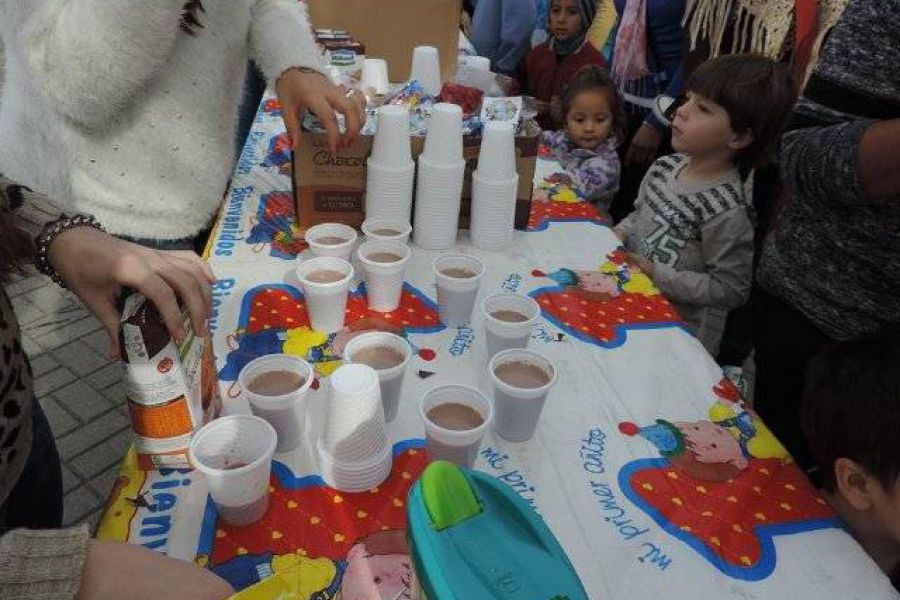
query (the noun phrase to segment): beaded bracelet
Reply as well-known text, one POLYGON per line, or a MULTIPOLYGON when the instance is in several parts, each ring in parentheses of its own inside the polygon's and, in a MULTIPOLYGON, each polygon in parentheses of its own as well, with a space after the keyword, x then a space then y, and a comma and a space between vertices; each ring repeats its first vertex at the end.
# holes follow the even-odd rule
POLYGON ((87 226, 105 232, 105 230, 97 220, 91 215, 78 214, 71 217, 64 214, 59 218, 46 224, 35 239, 36 252, 35 263, 38 271, 47 276, 62 288, 67 288, 66 284, 51 264, 49 260, 48 251, 52 243, 60 234, 73 228, 87 226))

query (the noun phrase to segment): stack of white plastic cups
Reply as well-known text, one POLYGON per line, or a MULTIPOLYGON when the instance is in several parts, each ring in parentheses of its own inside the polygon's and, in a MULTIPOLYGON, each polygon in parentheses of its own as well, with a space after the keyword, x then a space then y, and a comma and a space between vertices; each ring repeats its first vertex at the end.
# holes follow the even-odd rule
POLYGON ((485 250, 495 251, 507 249, 513 240, 516 201, 519 177, 516 171, 515 154, 515 130, 512 122, 487 122, 484 127, 477 169, 473 175, 471 222, 470 228, 472 241, 475 246, 485 250))
POLYGON ((414 49, 412 60, 410 79, 418 81, 429 94, 436 96, 440 93, 442 85, 440 62, 438 48, 431 46, 419 46, 414 49))
POLYGON ((380 390, 379 378, 375 370, 364 364, 347 364, 338 368, 329 378, 331 393, 327 407, 324 431, 318 443, 319 462, 323 477, 328 485, 344 492, 361 492, 378 486, 389 476, 392 465, 391 447, 388 440, 380 390))
POLYGON ((366 58, 363 64, 361 82, 363 89, 371 89, 376 95, 383 95, 388 93, 389 89, 389 84, 387 63, 385 59, 377 58, 366 58))
POLYGON ((413 235, 416 244, 424 249, 439 250, 451 248, 456 241, 465 163, 463 156, 462 129, 462 109, 456 104, 440 103, 435 105, 426 136, 424 151, 418 160, 418 169, 415 218, 413 235))
POLYGON ((370 309, 379 312, 390 312, 398 308, 401 298, 405 267, 410 258, 411 254, 409 247, 400 241, 388 241, 370 240, 359 246, 358 255, 365 276, 368 305, 370 309))
POLYGON ((411 217, 412 197, 415 172, 415 164, 412 159, 410 144, 409 123, 409 113, 407 107, 392 105, 379 107, 376 132, 374 137, 372 153, 367 162, 366 212, 367 218, 379 218, 396 219, 409 222, 411 217))

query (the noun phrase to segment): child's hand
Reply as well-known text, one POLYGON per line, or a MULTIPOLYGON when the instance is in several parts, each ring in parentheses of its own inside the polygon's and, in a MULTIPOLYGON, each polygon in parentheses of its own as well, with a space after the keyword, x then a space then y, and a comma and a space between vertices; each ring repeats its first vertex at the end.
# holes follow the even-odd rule
POLYGON ((634 253, 627 252, 625 256, 626 263, 637 268, 647 276, 652 277, 654 273, 654 264, 650 261, 643 257, 634 253))

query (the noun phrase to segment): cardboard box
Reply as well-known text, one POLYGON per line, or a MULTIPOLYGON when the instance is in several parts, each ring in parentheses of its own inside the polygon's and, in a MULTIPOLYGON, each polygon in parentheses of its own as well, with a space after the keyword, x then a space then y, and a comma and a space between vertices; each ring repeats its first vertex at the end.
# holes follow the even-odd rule
MULTIPOLYGON (((300 225, 303 229, 322 222, 338 222, 359 227, 365 219, 366 162, 371 152, 373 136, 361 136, 349 147, 342 150, 334 157, 330 157, 325 134, 307 132, 302 136, 300 148, 293 153, 293 190, 300 225)), ((519 230, 526 227, 530 212, 533 187, 533 179, 540 135, 536 135, 516 138, 516 166, 519 177, 516 207, 515 225, 519 230)), ((471 201, 472 174, 477 166, 480 138, 468 136, 464 138, 464 155, 466 162, 459 226, 468 229, 471 201)), ((424 148, 424 137, 413 137, 412 142, 412 155, 417 158, 424 148)))
POLYGON ((461 0, 307 0, 311 22, 315 28, 347 30, 365 46, 368 57, 387 59, 389 70, 389 77, 392 82, 403 82, 409 78, 413 49, 420 45, 430 45, 438 48, 445 81, 449 77, 457 61, 461 7, 461 0))

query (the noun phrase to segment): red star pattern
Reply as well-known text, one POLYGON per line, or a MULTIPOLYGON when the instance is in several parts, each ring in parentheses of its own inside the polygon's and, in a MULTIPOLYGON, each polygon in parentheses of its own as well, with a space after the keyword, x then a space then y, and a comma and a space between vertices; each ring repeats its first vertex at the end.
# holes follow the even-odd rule
POLYGON ((298 552, 314 557, 327 557, 333 560, 343 560, 356 540, 377 531, 406 529, 406 504, 408 492, 427 464, 427 456, 424 450, 410 448, 396 457, 390 477, 381 485, 366 492, 350 494, 325 486, 317 486, 294 490, 285 488, 273 474, 270 484, 269 508, 263 519, 251 527, 232 527, 220 521, 217 525, 210 560, 211 565, 221 564, 239 555, 273 553, 277 555, 298 552))
POLYGON ((588 202, 569 203, 552 201, 548 202, 532 201, 531 208, 527 229, 539 229, 549 220, 581 220, 595 223, 601 225, 605 225, 609 223, 608 219, 600 215, 595 206, 588 202))
POLYGON ((544 291, 534 296, 541 308, 542 312, 554 318, 561 327, 582 337, 586 337, 604 343, 613 342, 618 336, 618 330, 631 325, 647 325, 659 323, 674 323, 680 321, 680 317, 665 297, 661 295, 649 296, 638 294, 624 293, 606 302, 583 297, 573 286, 557 291, 544 291))
MULTIPOLYGON (((273 288, 258 290, 251 299, 251 308, 245 328, 248 333, 254 333, 267 329, 288 329, 310 325, 305 302, 296 291, 292 293, 282 288, 273 288)), ((363 294, 354 293, 348 298, 345 323, 349 325, 364 318, 376 317, 383 319, 400 330, 407 328, 426 328, 440 326, 439 317, 435 309, 426 303, 408 288, 402 290, 400 306, 390 313, 379 313, 368 309, 367 299, 363 294)))
POLYGON ((700 541, 707 549, 735 567, 752 567, 760 560, 762 547, 755 528, 762 526, 783 525, 818 519, 828 519, 835 516, 826 501, 820 497, 801 471, 794 464, 775 459, 759 459, 751 458, 747 468, 740 476, 725 482, 702 481, 672 467, 641 469, 631 474, 628 481, 630 486, 644 502, 657 511, 671 524, 700 541))

